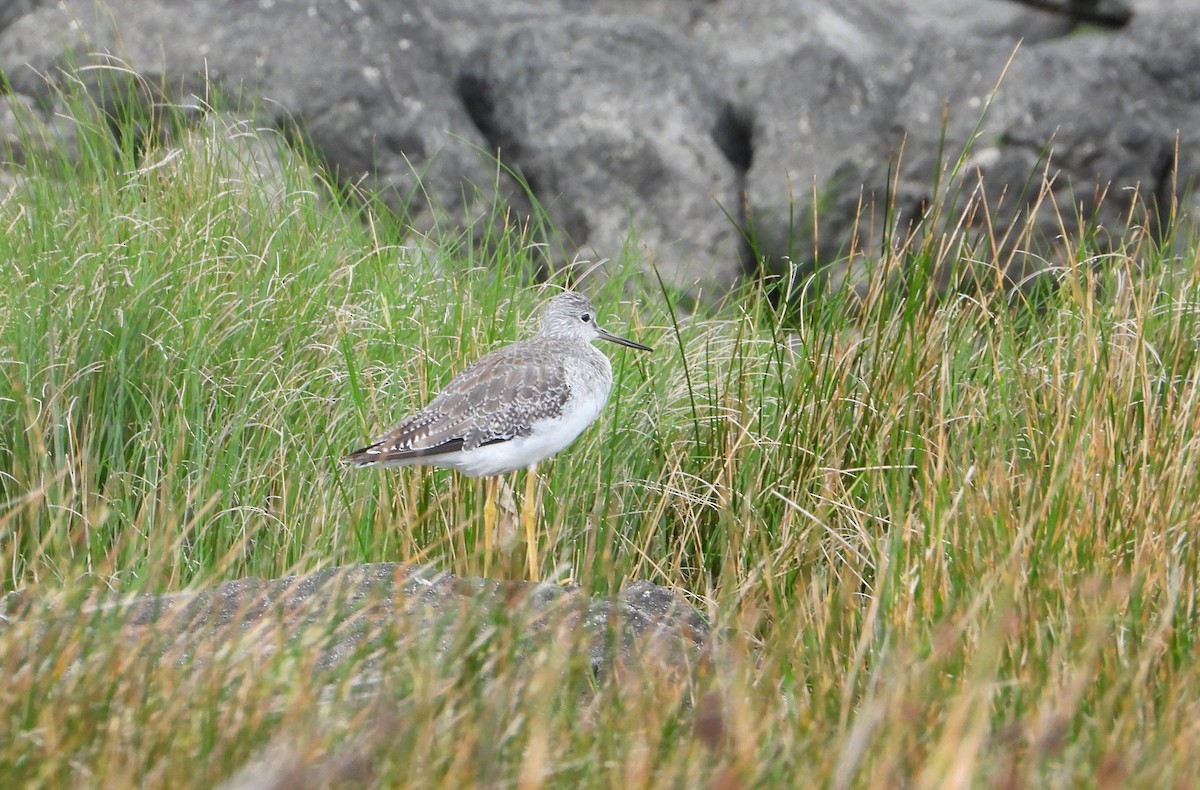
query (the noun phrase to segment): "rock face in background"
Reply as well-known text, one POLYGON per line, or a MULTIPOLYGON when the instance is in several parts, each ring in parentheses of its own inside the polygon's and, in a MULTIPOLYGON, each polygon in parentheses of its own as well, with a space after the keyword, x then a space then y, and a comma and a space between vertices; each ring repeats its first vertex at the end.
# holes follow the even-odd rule
POLYGON ((736 283, 742 247, 736 225, 726 217, 740 213, 748 141, 727 93, 716 83, 690 44, 674 32, 624 19, 564 18, 513 24, 463 59, 460 84, 474 120, 507 166, 517 169, 554 222, 572 240, 585 240, 595 253, 615 258, 628 238, 630 226, 640 229, 639 240, 668 280, 682 284, 697 279, 724 289, 736 283))
MULTIPOLYGON (((443 215, 456 224, 489 221, 497 197, 519 217, 538 204, 563 234, 551 247, 551 263, 625 258, 697 294, 720 295, 756 265, 817 264, 835 280, 862 278, 862 251, 874 254, 887 239, 920 232, 927 207, 955 194, 972 227, 1011 237, 1013 250, 984 250, 1011 285, 1030 273, 1016 247, 1053 259, 1055 238, 1094 223, 1103 226, 1102 238, 1119 244, 1132 209, 1166 214, 1200 173, 1200 6, 1179 0, 1132 0, 1131 15, 1115 0, 1059 4, 1099 23, 1080 31, 1069 15, 1040 12, 1012 2, 757 0, 747 3, 658 0, 583 4, 549 0, 473 0, 244 3, 239 0, 27 0, 0 11, 0 67, 21 107, 34 107, 54 130, 55 93, 45 80, 67 81, 72 65, 125 64, 141 75, 140 91, 112 92, 109 101, 190 102, 215 95, 266 109, 257 120, 309 145, 338 181, 376 191, 420 231, 443 215), (642 247, 622 252, 632 230, 642 247), (965 166, 946 174, 966 149, 965 166)), ((89 70, 81 78, 99 89, 121 72, 89 70)))
POLYGON ((5 29, 20 17, 25 15, 43 4, 43 0, 6 0, 5 4, 0 5, 0 30, 5 29))

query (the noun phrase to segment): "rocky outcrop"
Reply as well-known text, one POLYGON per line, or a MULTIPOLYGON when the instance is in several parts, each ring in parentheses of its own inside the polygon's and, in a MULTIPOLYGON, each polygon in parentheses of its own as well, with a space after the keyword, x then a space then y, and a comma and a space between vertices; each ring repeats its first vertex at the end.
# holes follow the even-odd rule
MULTIPOLYGON (((389 204, 422 227, 432 223, 431 203, 461 223, 476 218, 472 184, 486 190, 488 207, 496 189, 497 171, 480 154, 488 146, 456 95, 450 65, 423 19, 389 3, 363 4, 295 2, 243 3, 235 0, 189 3, 151 0, 52 3, 14 23, 0 38, 0 68, 18 96, 28 97, 52 118, 59 85, 80 79, 115 117, 141 117, 143 109, 127 105, 167 102, 191 108, 213 103, 255 109, 260 124, 276 128, 292 141, 308 145, 338 181, 382 193, 389 204)), ((518 194, 511 182, 502 178, 501 190, 518 194)))
MULTIPOLYGON (((646 252, 638 257, 657 267, 671 283, 698 281, 723 291, 737 282, 744 253, 735 218, 740 214, 748 145, 747 132, 725 90, 685 39, 670 31, 626 20, 568 17, 514 24, 464 58, 459 82, 473 118, 506 165, 516 169, 546 210, 554 226, 584 248, 584 255, 593 259, 617 255, 634 227, 646 252)), ((564 249, 556 258, 570 260, 572 251, 564 249)))
POLYGON ((836 281, 861 278, 863 261, 886 244, 936 230, 924 226, 928 207, 937 203, 968 214, 967 228, 1007 244, 980 247, 981 263, 1014 285, 1030 275, 1029 260, 1053 259, 1058 238, 1098 227, 1101 244, 1120 244, 1132 215, 1153 224, 1179 200, 1191 207, 1191 185, 1200 171, 1197 149, 1200 8, 1174 0, 1005 2, 829 3, 812 0, 759 0, 750 4, 680 0, 578 4, 558 0, 322 3, 305 0, 247 3, 234 0, 68 0, 20 6, 24 15, 0 17, 0 67, 21 107, 34 107, 56 134, 54 81, 84 80, 107 104, 211 101, 259 108, 256 120, 310 146, 339 181, 377 191, 419 231, 447 218, 458 225, 493 220, 496 199, 516 218, 543 209, 556 229, 548 262, 560 266, 576 256, 655 269, 694 294, 720 294, 756 266, 818 265, 836 281), (642 246, 626 250, 631 231, 642 246))
POLYGON ((554 640, 585 650, 596 678, 607 676, 617 666, 637 669, 652 660, 663 667, 686 671, 705 651, 710 628, 704 618, 673 591, 644 581, 628 584, 617 599, 589 598, 578 589, 551 584, 460 578, 425 567, 383 563, 322 570, 303 576, 266 580, 246 577, 203 590, 74 604, 17 592, 0 599, 0 632, 24 622, 36 627, 38 635, 25 634, 33 656, 42 651, 38 644, 80 643, 83 633, 100 629, 133 649, 153 650, 190 665, 203 664, 206 656, 235 651, 262 659, 289 644, 315 645, 319 653, 312 656, 318 670, 353 675, 364 694, 373 687, 376 665, 394 650, 429 644, 438 650, 474 643, 482 632, 506 624, 519 634, 525 650, 534 651, 554 640))

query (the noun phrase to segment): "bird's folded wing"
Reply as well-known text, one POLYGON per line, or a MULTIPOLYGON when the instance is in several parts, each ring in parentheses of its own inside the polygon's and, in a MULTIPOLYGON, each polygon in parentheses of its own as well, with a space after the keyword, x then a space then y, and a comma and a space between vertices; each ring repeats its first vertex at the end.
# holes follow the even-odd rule
POLYGON ((426 408, 408 417, 367 447, 352 454, 348 460, 381 460, 419 457, 476 448, 528 434, 533 423, 559 416, 570 396, 565 368, 552 347, 531 349, 524 343, 517 343, 486 355, 460 373, 426 408))

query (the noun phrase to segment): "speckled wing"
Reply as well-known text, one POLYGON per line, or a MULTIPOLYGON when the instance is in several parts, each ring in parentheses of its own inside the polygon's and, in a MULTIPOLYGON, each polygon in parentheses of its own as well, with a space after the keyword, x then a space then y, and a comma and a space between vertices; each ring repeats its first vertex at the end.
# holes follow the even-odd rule
POLYGON ((531 424, 560 415, 570 396, 563 358, 565 350, 543 339, 540 343, 518 342, 485 355, 455 377, 427 407, 405 419, 370 445, 350 454, 345 460, 361 466, 395 464, 466 450, 529 435, 531 424))

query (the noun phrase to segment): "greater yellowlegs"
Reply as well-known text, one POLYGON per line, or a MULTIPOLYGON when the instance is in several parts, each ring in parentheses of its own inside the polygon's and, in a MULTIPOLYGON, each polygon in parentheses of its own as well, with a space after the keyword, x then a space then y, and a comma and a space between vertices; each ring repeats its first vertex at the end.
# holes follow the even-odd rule
MULTIPOLYGON (((453 468, 470 477, 494 477, 526 467, 528 471, 522 520, 526 538, 529 576, 536 580, 539 569, 534 530, 534 470, 537 463, 565 449, 598 416, 609 395, 613 377, 610 359, 591 344, 598 338, 648 352, 651 347, 611 333, 598 326, 592 301, 580 294, 568 291, 552 298, 542 309, 538 334, 491 352, 462 371, 423 409, 402 420, 373 443, 350 454, 345 460, 360 467, 422 465, 453 468)), ((484 563, 489 563, 492 533, 496 522, 494 483, 488 486, 484 508, 484 563)))

